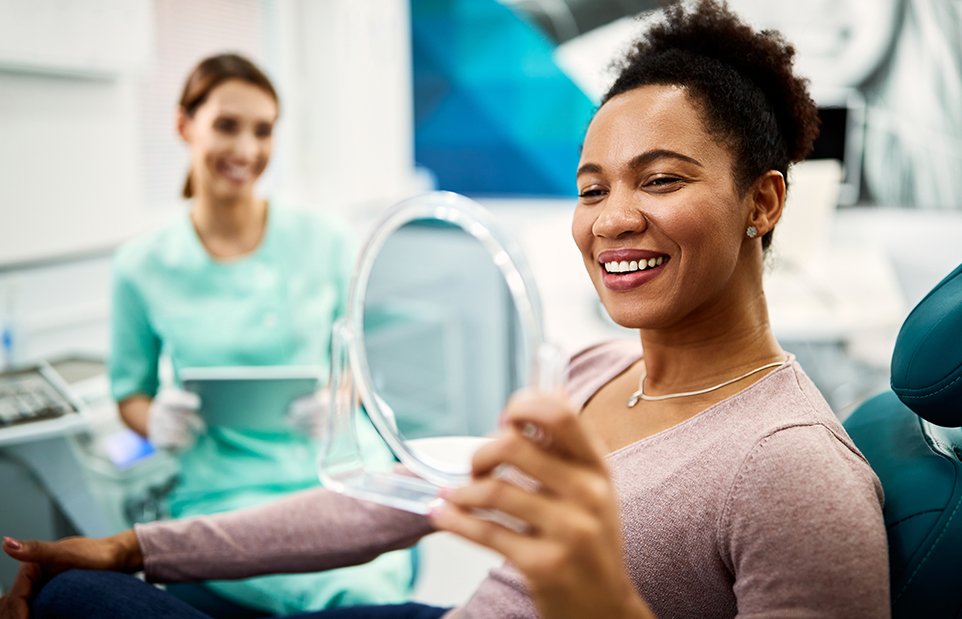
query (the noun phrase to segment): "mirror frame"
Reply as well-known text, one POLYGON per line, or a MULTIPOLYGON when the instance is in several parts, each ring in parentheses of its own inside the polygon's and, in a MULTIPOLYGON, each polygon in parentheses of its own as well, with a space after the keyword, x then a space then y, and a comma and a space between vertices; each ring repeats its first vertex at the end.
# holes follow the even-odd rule
POLYGON ((350 365, 360 397, 377 432, 405 467, 423 479, 442 486, 456 486, 467 482, 470 475, 464 471, 454 470, 415 452, 401 436, 394 422, 393 413, 376 392, 368 361, 364 337, 364 313, 367 290, 372 270, 381 251, 388 239, 403 226, 421 220, 439 220, 456 226, 480 242, 502 275, 516 308, 527 356, 527 383, 537 385, 540 369, 539 354, 544 344, 540 298, 530 270, 516 241, 500 227, 491 213, 475 201, 454 192, 437 191, 408 198, 390 209, 377 224, 361 251, 348 296, 346 322, 352 333, 348 344, 350 365))

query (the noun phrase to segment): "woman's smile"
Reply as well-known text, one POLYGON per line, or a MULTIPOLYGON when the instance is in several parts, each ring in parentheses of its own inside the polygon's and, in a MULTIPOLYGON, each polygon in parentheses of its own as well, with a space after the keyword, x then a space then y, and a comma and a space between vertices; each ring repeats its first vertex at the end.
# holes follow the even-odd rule
POLYGON ((648 250, 626 249, 605 250, 598 255, 598 261, 604 286, 613 291, 622 291, 634 289, 650 281, 662 273, 665 265, 670 259, 668 255, 648 250))
POLYGON ((260 172, 255 166, 246 164, 240 164, 225 162, 219 162, 216 166, 218 173, 230 181, 235 183, 242 184, 255 180, 260 172))

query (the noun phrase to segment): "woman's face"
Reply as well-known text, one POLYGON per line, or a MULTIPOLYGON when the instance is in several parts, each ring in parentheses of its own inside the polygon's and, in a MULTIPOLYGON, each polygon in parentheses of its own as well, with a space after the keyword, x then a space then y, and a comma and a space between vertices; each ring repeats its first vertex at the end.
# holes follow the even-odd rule
POLYGON ((724 305, 743 301, 744 286, 737 284, 749 261, 740 258, 751 253, 742 249, 751 210, 750 198, 741 196, 734 183, 732 170, 733 158, 725 144, 706 131, 700 113, 682 87, 651 85, 632 90, 610 99, 597 113, 587 131, 577 176, 579 199, 572 225, 573 235, 602 303, 616 323, 633 328, 661 329, 690 324, 692 319, 710 321, 724 305))
POLYGON ((255 85, 240 80, 232 79, 222 83, 212 90, 205 101, 195 111, 192 117, 181 116, 179 123, 180 134, 189 146, 191 159, 191 177, 195 192, 202 191, 220 199, 228 199, 246 196, 252 194, 254 184, 267 167, 271 154, 273 129, 278 113, 277 105, 271 95, 255 85))

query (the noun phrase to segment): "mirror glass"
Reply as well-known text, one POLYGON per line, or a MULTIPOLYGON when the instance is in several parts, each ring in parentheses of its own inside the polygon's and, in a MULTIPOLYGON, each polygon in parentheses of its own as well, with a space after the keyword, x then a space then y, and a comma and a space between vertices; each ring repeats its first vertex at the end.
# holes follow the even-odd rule
MULTIPOLYGON (((503 275, 481 242, 456 224, 429 219, 416 219, 399 227, 383 244, 372 266, 364 298, 362 343, 373 390, 380 398, 380 407, 388 406, 400 440, 406 441, 424 456, 431 459, 430 448, 439 442, 423 440, 439 437, 485 437, 497 430, 499 415, 510 394, 527 384, 526 345, 520 334, 520 317, 503 275)), ((465 469, 454 462, 433 462, 437 466, 465 469)))
POLYGON ((414 511, 424 511, 440 486, 455 486, 468 480, 471 454, 497 430, 501 411, 513 391, 537 383, 544 354, 538 298, 526 266, 512 238, 500 229, 491 214, 468 198, 446 192, 437 192, 407 200, 390 211, 372 233, 360 256, 350 295, 347 316, 336 328, 332 389, 341 395, 333 397, 326 438, 322 436, 321 478, 329 487, 414 511), (411 475, 404 476, 371 462, 363 452, 365 425, 371 425, 411 475), (413 499, 413 506, 396 499, 400 496, 413 499))

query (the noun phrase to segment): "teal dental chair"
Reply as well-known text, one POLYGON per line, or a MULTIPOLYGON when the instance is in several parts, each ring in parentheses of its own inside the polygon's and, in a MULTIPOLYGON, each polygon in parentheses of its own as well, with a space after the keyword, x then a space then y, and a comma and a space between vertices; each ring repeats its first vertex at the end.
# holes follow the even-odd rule
POLYGON ((910 313, 898 334, 891 366, 891 390, 864 402, 843 424, 881 480, 885 494, 884 516, 888 537, 893 618, 962 618, 962 427, 962 264, 936 286, 910 313))

